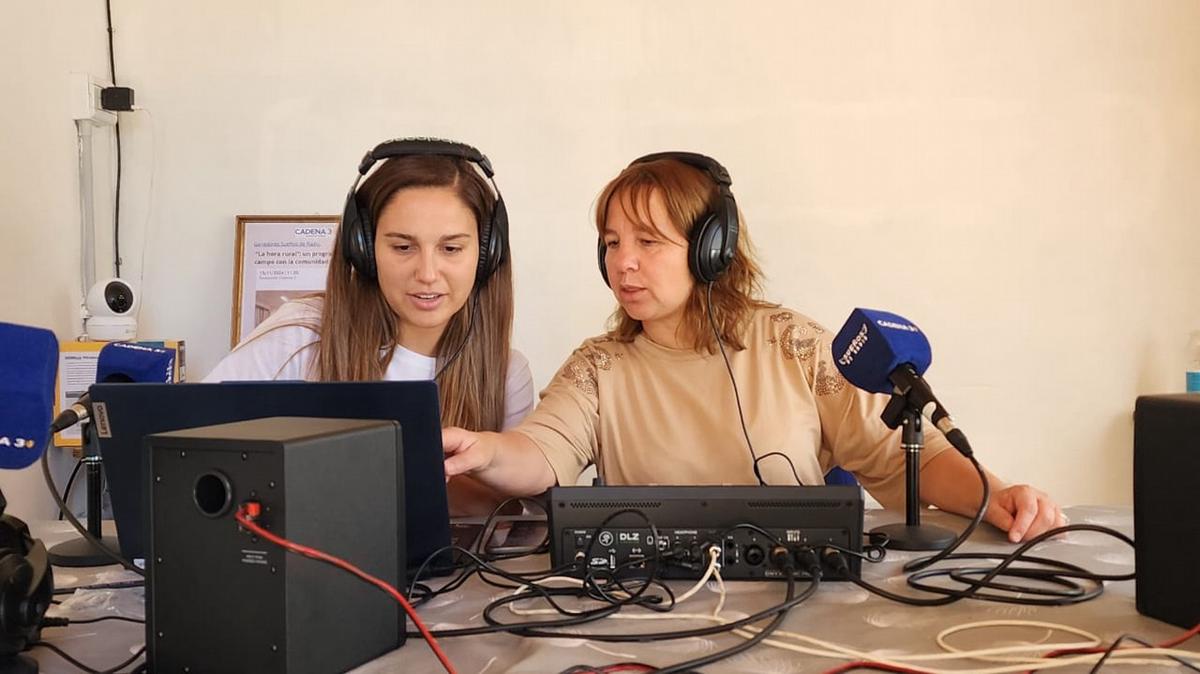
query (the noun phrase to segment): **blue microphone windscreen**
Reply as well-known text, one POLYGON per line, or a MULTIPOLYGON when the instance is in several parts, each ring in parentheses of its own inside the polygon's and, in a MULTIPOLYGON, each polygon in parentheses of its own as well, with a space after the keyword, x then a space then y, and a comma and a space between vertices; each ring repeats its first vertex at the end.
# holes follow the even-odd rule
POLYGON ((832 345, 834 360, 840 372, 852 384, 861 389, 878 393, 891 393, 895 388, 888 377, 901 364, 910 364, 918 374, 923 374, 931 362, 930 344, 919 328, 903 317, 884 311, 856 308, 834 338, 832 345))
POLYGON ((105 345, 97 357, 96 382, 138 382, 169 383, 173 381, 175 351, 166 349, 125 342, 114 342, 105 345))
POLYGON ((54 404, 55 380, 58 362, 58 343, 54 334, 48 330, 0 322, 0 468, 21 469, 35 462, 48 443, 54 404))

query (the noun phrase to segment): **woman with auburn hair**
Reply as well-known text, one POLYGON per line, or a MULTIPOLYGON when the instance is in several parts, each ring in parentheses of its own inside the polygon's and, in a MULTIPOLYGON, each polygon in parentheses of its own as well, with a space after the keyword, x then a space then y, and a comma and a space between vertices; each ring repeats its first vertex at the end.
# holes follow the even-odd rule
MULTIPOLYGON (((512 427, 534 407, 532 379, 526 357, 510 347, 513 310, 512 267, 507 237, 507 213, 498 191, 494 193, 476 166, 490 179, 492 166, 478 150, 456 142, 406 138, 382 143, 367 154, 360 166, 360 180, 377 161, 381 165, 349 193, 329 267, 325 292, 288 302, 261 324, 210 372, 205 380, 293 379, 314 381, 437 380, 443 424, 481 431, 498 431, 512 427)), ((451 514, 488 514, 503 497, 466 476, 449 481, 451 514)))
MULTIPOLYGON (((761 276, 732 193, 730 176, 716 160, 693 153, 652 154, 634 161, 602 190, 596 209, 599 271, 619 302, 609 333, 585 341, 567 360, 543 393, 539 406, 516 428, 500 433, 444 429, 447 475, 469 474, 500 491, 517 495, 536 494, 556 484, 573 484, 586 465, 594 463, 607 484, 823 484, 823 476, 835 465, 849 471, 886 507, 904 507, 905 468, 899 430, 888 429, 879 417, 889 397, 851 387, 833 364, 830 332, 805 315, 759 299, 761 276)), ((973 514, 983 493, 974 468, 937 430, 929 429, 921 461, 921 500, 960 514, 973 514)), ((1026 485, 1008 486, 989 474, 993 496, 985 517, 1015 541, 1034 536, 1065 521, 1058 506, 1043 493, 1026 485)))

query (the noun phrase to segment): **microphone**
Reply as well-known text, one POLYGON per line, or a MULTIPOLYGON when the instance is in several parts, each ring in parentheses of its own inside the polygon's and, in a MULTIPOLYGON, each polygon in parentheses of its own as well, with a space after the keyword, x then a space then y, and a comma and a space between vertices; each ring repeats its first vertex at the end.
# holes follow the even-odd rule
POLYGON ((923 332, 909 320, 890 312, 855 308, 833 341, 832 348, 836 366, 844 377, 853 385, 869 392, 893 394, 902 398, 931 420, 958 451, 968 456, 973 454, 968 441, 922 376, 932 362, 931 347, 923 332))
POLYGON ((46 446, 50 437, 49 426, 52 412, 58 361, 58 340, 49 330, 0 322, 0 469, 22 469, 34 463, 46 446))
MULTIPOLYGON (((142 382, 172 382, 173 378, 175 351, 128 342, 112 342, 101 348, 97 361, 96 382, 116 382, 137 383, 142 382)), ((90 393, 86 393, 55 418, 52 427, 54 434, 90 418, 92 412, 90 393)))

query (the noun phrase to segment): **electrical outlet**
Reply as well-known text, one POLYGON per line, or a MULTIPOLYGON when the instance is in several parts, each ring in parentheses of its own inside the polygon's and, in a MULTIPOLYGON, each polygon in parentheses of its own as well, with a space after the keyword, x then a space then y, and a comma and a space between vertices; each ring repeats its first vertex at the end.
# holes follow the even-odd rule
POLYGON ((110 85, 106 82, 99 80, 87 73, 71 72, 70 77, 70 105, 72 118, 77 121, 90 121, 97 126, 112 125, 116 123, 117 118, 115 113, 103 109, 101 103, 101 90, 105 87, 110 85))

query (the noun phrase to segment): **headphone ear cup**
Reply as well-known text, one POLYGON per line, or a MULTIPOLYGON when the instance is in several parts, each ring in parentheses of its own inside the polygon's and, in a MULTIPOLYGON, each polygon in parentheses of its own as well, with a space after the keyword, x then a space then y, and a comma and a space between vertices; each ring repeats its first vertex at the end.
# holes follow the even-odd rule
POLYGON ((479 237, 480 253, 476 277, 475 288, 482 288, 503 262, 508 243, 508 218, 506 208, 502 196, 495 202, 491 223, 481 229, 479 237))
POLYGON ((597 253, 599 270, 605 284, 611 288, 611 284, 607 274, 606 263, 606 254, 607 248, 602 237, 598 237, 597 253))
POLYGON ((9 549, 0 551, 0 634, 16 636, 21 634, 30 627, 21 606, 24 599, 23 589, 30 584, 33 574, 33 568, 23 556, 9 549))
POLYGON ((710 214, 693 232, 689 245, 689 266, 693 275, 698 282, 705 284, 715 281, 728 266, 723 255, 727 233, 723 220, 715 214, 710 214))
POLYGON ((377 276, 373 246, 373 230, 369 213, 362 208, 358 201, 356 191, 352 188, 344 207, 341 225, 341 237, 343 249, 343 256, 357 272, 373 280, 377 276))
POLYGON ((365 276, 372 279, 377 278, 377 271, 374 248, 374 225, 369 209, 363 207, 356 196, 354 201, 358 216, 359 225, 355 229, 358 242, 360 269, 365 276))

